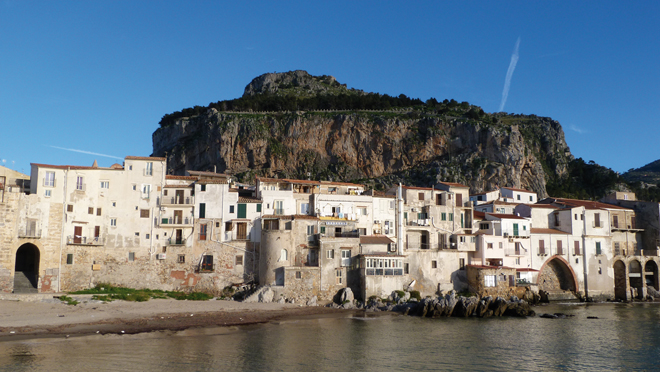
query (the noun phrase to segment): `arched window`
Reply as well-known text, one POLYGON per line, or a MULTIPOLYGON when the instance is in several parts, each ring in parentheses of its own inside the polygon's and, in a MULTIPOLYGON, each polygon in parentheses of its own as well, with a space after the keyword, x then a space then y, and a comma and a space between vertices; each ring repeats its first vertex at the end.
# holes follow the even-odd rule
POLYGON ((288 251, 286 249, 282 249, 281 252, 280 262, 281 261, 287 261, 288 259, 288 251))

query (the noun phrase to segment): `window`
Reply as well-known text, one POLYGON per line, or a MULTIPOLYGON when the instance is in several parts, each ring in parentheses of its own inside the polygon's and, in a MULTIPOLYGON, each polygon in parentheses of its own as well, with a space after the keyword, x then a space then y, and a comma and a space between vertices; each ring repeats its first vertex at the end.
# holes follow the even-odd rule
POLYGON ((425 193, 422 192, 418 193, 418 199, 421 201, 425 200, 424 199, 424 194, 425 193))
POLYGON ((394 201, 390 201, 389 204, 389 209, 395 209, 395 203, 394 201))
POLYGON ((261 212, 262 208, 262 204, 260 203, 258 204, 256 204, 256 212, 259 213, 261 212))
POLYGON ((515 258, 515 263, 516 265, 520 265, 520 258, 518 257, 515 258))
POLYGON ((409 265, 410 264, 406 263, 404 265, 404 274, 409 274, 409 265))
POLYGON ((147 164, 146 162, 145 175, 146 176, 152 176, 153 172, 153 164, 152 162, 148 162, 147 164))
POLYGON ((55 183, 55 173, 53 172, 46 172, 45 175, 44 182, 44 186, 49 187, 54 187, 55 183))
POLYGON ((205 192, 206 190, 206 184, 200 184, 200 190, 201 192, 205 192))
POLYGON ((132 170, 133 169, 132 165, 129 165, 129 170, 132 170))
POLYGON ((110 225, 114 227, 118 226, 117 225, 117 219, 115 218, 111 218, 110 221, 110 225))
POLYGON ((578 214, 575 214, 574 217, 574 218, 577 222, 578 218, 578 214))
POLYGON ((309 214, 309 210, 310 204, 308 203, 302 203, 300 206, 300 212, 302 215, 306 215, 309 214))
POLYGON ((277 215, 282 215, 284 214, 283 205, 283 201, 281 200, 277 200, 275 201, 274 202, 274 214, 277 215))
POLYGON ((308 225, 307 228, 307 235, 313 235, 315 232, 315 226, 313 225, 308 225))
POLYGON ((561 240, 559 241, 557 241, 557 254, 561 255, 562 253, 563 255, 562 242, 561 240))
POLYGON ((449 221, 453 221, 454 220, 453 216, 454 217, 453 213, 449 213, 449 221))
POLYGON ((540 240, 539 243, 539 254, 545 254, 545 251, 544 240, 540 240))
POLYGON ((459 239, 461 243, 465 243, 466 239, 465 240, 465 236, 460 236, 459 239))
POLYGON ((140 218, 149 218, 149 216, 150 214, 148 209, 141 209, 140 212, 140 218))
POLYGON ((493 244, 492 242, 488 242, 487 245, 487 249, 493 249, 493 244))
POLYGON ((141 187, 142 198, 149 198, 149 196, 151 189, 151 185, 149 184, 143 184, 141 187))
POLYGON ((51 191, 53 190, 48 190, 50 189, 46 190, 45 189, 45 193, 44 196, 47 197, 51 197, 51 191))
POLYGON ((529 201, 532 202, 533 200, 533 196, 529 196, 529 201))
POLYGON ((76 190, 83 191, 84 189, 83 177, 81 176, 77 176, 76 183, 76 190))
POLYGON ((213 260, 213 256, 211 255, 204 255, 203 257, 201 270, 204 271, 213 271, 214 269, 213 260))
POLYGON ((183 254, 179 254, 177 260, 178 263, 185 263, 185 255, 183 254))
POLYGON ((302 277, 301 271, 296 271, 295 276, 296 279, 301 279, 302 277))
POLYGON ((334 259, 334 250, 330 249, 326 251, 326 258, 329 259, 334 259))
POLYGON ((336 269, 336 284, 338 285, 342 285, 343 281, 343 274, 342 269, 336 269))
POLYGON ((365 216, 367 215, 367 207, 358 207, 358 214, 365 216))
POLYGON ((230 205, 229 208, 229 213, 233 214, 235 209, 235 206, 234 205, 230 205))
POLYGON ((485 275, 484 278, 484 283, 485 287, 495 287, 497 282, 496 277, 496 275, 485 275))
POLYGON ((114 200, 112 203, 112 207, 116 207, 116 203, 114 200))
POLYGON ((140 233, 139 232, 135 232, 135 236, 138 236, 139 238, 140 233))
POLYGON ((205 218, 205 203, 200 203, 199 206, 199 218, 205 218))
POLYGON ((489 224, 487 223, 480 223, 479 228, 481 230, 487 230, 489 228, 489 224))
POLYGON ((145 234, 145 239, 148 239, 146 240, 150 239, 150 234, 145 234))
MULTIPOLYGON (((601 255, 602 253, 601 247, 601 243, 599 242, 597 242, 595 243, 596 247, 596 255, 601 255)), ((618 243, 614 243, 617 244, 618 246, 618 243)))
POLYGON ((325 234, 326 232, 326 226, 321 226, 320 228, 320 232, 321 234, 325 234))
POLYGON ((68 204, 67 207, 67 212, 73 212, 73 206, 72 204, 68 204))
POLYGON ((351 250, 349 249, 342 249, 341 252, 341 266, 343 266, 345 267, 350 265, 351 255, 351 250))
POLYGON ((93 207, 89 207, 88 210, 88 214, 90 214, 90 215, 94 213, 94 209, 93 207))
POLYGON ((436 260, 432 260, 431 263, 431 268, 436 269, 437 267, 437 262, 436 260))
POLYGON ((465 259, 463 258, 459 258, 459 270, 465 270, 465 259))
POLYGON ((97 216, 101 216, 102 214, 102 208, 97 208, 97 216))
POLYGON ((598 228, 601 227, 600 218, 600 213, 595 213, 594 216, 594 227, 598 228))
POLYGON ((243 257, 242 255, 238 255, 236 256, 235 257, 235 266, 242 266, 243 264, 243 257))
POLYGON ((499 242, 499 248, 502 249, 503 247, 503 243, 501 242, 499 242))
POLYGON ((101 181, 100 184, 100 188, 103 189, 109 189, 109 181, 101 181))
POLYGON ((442 212, 441 215, 441 219, 442 221, 446 221, 447 219, 447 214, 446 212, 442 212))
POLYGON ((129 252, 128 260, 129 262, 134 261, 135 257, 135 253, 133 252, 129 252))
POLYGON ((287 261, 288 259, 288 251, 286 249, 282 249, 281 252, 280 261, 287 261))
POLYGON ((132 185, 132 188, 134 191, 137 190, 137 186, 136 185, 132 185))
POLYGON ((67 265, 72 265, 73 263, 73 254, 67 254, 67 265))
POLYGON ((574 255, 580 255, 580 245, 579 241, 574 241, 574 255))
POLYGON ((199 240, 206 240, 207 234, 207 224, 200 224, 199 240))
POLYGON ((521 196, 519 193, 517 196, 517 200, 521 200, 521 196))

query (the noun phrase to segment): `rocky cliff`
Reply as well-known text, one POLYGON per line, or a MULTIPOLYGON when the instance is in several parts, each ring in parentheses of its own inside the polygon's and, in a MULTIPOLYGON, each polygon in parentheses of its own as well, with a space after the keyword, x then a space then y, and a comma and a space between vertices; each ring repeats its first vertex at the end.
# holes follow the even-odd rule
MULTIPOLYGON (((431 100, 421 105, 380 110, 354 110, 265 112, 235 112, 219 111, 217 106, 197 110, 193 116, 175 116, 153 134, 153 156, 168 156, 168 166, 173 174, 181 174, 188 170, 214 170, 232 174, 248 182, 255 174, 282 177, 360 181, 382 189, 399 181, 420 186, 430 185, 438 181, 460 182, 471 186, 473 193, 501 186, 526 188, 546 196, 546 183, 550 180, 565 175, 572 156, 565 142, 563 130, 557 121, 534 116, 487 114, 477 107, 446 100, 442 103, 431 100)), ((312 78, 319 83, 316 87, 304 76, 261 75, 246 87, 244 97, 276 93, 290 96, 291 89, 304 89, 312 97, 317 89, 340 89, 329 94, 344 94, 341 89, 363 95, 362 91, 348 90, 331 77, 312 78)))

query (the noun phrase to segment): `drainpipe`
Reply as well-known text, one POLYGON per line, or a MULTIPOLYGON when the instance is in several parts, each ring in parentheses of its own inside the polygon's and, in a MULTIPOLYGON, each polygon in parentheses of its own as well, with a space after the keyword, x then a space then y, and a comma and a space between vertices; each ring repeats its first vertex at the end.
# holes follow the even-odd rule
POLYGON ((583 230, 582 234, 583 254, 583 277, 584 283, 585 299, 587 300, 589 299, 588 292, 588 281, 587 262, 586 230, 587 227, 586 208, 583 207, 583 230))

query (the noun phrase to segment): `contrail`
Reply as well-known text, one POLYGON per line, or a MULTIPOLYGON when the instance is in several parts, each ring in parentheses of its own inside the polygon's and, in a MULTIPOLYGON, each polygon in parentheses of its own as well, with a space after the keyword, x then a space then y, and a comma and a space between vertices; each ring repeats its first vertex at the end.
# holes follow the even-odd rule
POLYGON ((512 76, 519 58, 519 45, 521 40, 519 36, 515 45, 514 51, 511 57, 510 65, 509 65, 505 80, 504 88, 502 94, 502 98, 499 110, 499 112, 502 112, 505 104, 507 100, 511 81, 512 76))
POLYGON ((54 146, 50 146, 50 147, 58 149, 63 150, 81 153, 86 154, 99 156, 117 159, 123 160, 123 158, 115 156, 103 154, 87 151, 75 149, 65 148, 54 146))

